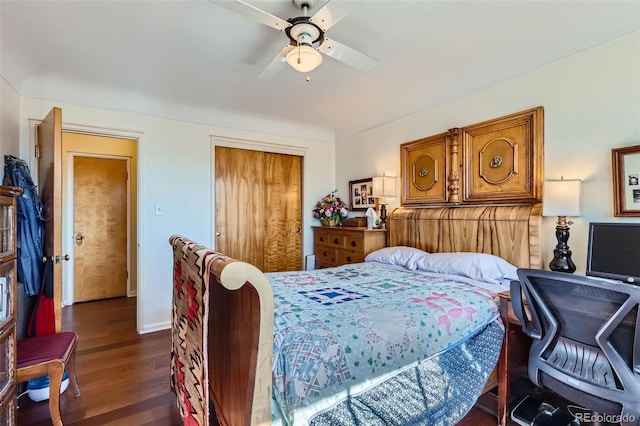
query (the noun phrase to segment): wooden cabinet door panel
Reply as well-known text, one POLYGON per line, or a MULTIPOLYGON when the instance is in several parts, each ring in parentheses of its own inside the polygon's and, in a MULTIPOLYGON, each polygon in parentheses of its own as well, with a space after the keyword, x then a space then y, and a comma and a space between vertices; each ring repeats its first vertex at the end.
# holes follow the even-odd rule
POLYGON ((542 160, 543 128, 542 121, 543 109, 539 107, 534 109, 492 120, 463 128, 463 202, 541 202, 542 160))
POLYGON ((448 199, 447 185, 449 140, 447 132, 406 143, 401 145, 402 175, 402 205, 415 205, 436 203, 445 203, 448 199))
POLYGON ((543 174, 544 114, 543 106, 460 128, 451 128, 446 132, 402 144, 400 148, 402 184, 401 206, 416 206, 472 204, 525 203, 529 204, 541 202, 543 174))

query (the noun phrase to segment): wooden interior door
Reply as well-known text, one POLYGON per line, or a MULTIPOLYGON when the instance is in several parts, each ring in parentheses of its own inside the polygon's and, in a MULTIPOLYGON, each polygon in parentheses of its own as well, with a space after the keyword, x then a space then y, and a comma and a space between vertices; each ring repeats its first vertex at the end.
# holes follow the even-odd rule
POLYGON ((128 193, 127 189, 128 169, 127 160, 122 159, 74 156, 73 208, 74 212, 74 301, 79 302, 126 296, 128 275, 127 268, 127 211, 128 193))
POLYGON ((60 331, 61 327, 62 283, 62 268, 61 263, 64 258, 62 251, 62 172, 61 161, 62 139, 62 112, 60 108, 54 107, 37 127, 38 178, 39 192, 45 211, 45 237, 43 255, 47 257, 52 256, 54 260, 54 304, 56 331, 60 331))
POLYGON ((301 206, 302 158, 298 156, 215 146, 215 187, 216 211, 215 228, 217 232, 215 245, 216 250, 229 256, 252 264, 266 272, 302 269, 301 206))

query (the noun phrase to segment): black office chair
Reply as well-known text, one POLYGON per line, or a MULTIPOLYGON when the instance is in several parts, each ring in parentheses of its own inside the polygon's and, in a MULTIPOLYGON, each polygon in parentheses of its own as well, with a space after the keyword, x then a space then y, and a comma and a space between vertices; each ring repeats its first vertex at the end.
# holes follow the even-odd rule
POLYGON ((521 322, 524 332, 533 339, 529 355, 528 372, 530 380, 539 387, 549 389, 568 400, 601 415, 618 416, 622 425, 640 425, 640 328, 639 320, 640 286, 610 282, 558 272, 524 269, 518 269, 518 281, 511 281, 511 295, 514 312, 521 322))

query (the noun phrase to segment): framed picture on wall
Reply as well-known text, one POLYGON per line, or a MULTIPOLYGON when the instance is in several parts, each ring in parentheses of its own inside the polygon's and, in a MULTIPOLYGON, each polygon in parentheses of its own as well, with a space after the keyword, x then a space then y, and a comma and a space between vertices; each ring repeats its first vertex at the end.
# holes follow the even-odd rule
POLYGON ((640 216, 640 145, 612 149, 612 163, 614 186, 614 208, 615 216, 640 216))
POLYGON ((350 210, 354 211, 363 210, 370 208, 376 208, 376 200, 373 194, 373 178, 365 178, 367 179, 354 180, 349 182, 350 200, 350 210))

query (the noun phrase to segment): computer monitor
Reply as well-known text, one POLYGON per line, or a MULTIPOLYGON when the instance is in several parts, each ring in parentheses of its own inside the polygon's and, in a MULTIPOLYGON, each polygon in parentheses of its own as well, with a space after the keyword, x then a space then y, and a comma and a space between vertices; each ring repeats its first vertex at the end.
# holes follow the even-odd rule
POLYGON ((627 223, 613 222, 599 223, 591 222, 589 228, 589 238, 588 242, 586 275, 622 281, 633 284, 640 285, 640 223, 627 223))

